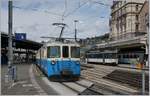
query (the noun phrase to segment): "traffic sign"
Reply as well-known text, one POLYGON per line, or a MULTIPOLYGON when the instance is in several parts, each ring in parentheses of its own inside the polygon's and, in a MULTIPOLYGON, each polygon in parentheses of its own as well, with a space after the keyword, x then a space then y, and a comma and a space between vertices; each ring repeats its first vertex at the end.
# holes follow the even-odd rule
POLYGON ((26 40, 26 33, 15 33, 15 39, 18 40, 26 40))

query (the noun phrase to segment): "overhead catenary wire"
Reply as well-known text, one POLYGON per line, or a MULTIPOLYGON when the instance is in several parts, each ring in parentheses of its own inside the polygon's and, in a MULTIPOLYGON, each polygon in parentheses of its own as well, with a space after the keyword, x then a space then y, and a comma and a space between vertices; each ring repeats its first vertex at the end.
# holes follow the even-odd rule
POLYGON ((83 6, 87 4, 89 1, 90 0, 87 1, 80 5, 72 11, 67 14, 64 16, 65 18, 69 16, 74 13, 83 6))
POLYGON ((65 6, 64 11, 62 15, 62 20, 64 20, 64 16, 67 10, 67 0, 64 0, 64 8, 65 6))
MULTIPOLYGON (((60 14, 52 12, 46 10, 42 11, 39 10, 34 8, 30 8, 30 10, 39 12, 43 12, 49 14, 58 16, 62 17, 62 21, 64 21, 64 17, 65 18, 73 14, 77 11, 83 6, 87 4, 87 3, 91 1, 91 2, 100 4, 106 6, 111 6, 107 4, 105 4, 99 1, 95 1, 89 0, 85 2, 82 4, 79 2, 79 4, 77 8, 76 8, 72 11, 65 15, 67 8, 67 0, 65 0, 64 6, 65 4, 65 9, 63 13, 64 14, 60 14)), ((21 9, 25 10, 27 8, 23 8, 18 6, 13 6, 13 8, 21 9)))
POLYGON ((94 3, 100 4, 101 5, 110 7, 111 5, 103 3, 100 1, 91 1, 94 3))
MULTIPOLYGON (((80 7, 75 8, 75 9, 64 16, 63 21, 64 19, 65 18, 73 14, 77 11, 83 6, 89 2, 97 3, 104 6, 111 6, 111 5, 103 3, 99 1, 95 1, 89 0, 88 1, 83 3, 84 4, 80 4, 80 0, 79 0, 79 4, 77 5, 80 7)), ((99 17, 97 16, 91 16, 87 18, 87 19, 91 17, 99 17)), ((100 18, 105 18, 101 16, 100 18)), ((83 21, 86 20, 85 18, 83 21)))
MULTIPOLYGON (((40 12, 42 12, 53 15, 62 16, 62 15, 57 13, 51 12, 46 10, 42 11, 39 10, 34 8, 30 8, 30 10, 40 12)), ((26 10, 26 8, 24 8, 17 6, 13 6, 13 8, 22 9, 22 10, 26 10)))
MULTIPOLYGON (((64 21, 65 18, 69 17, 71 15, 78 11, 80 8, 87 4, 88 2, 90 2, 90 1, 94 3, 101 4, 101 5, 108 6, 108 4, 105 4, 99 1, 92 1, 92 0, 87 0, 87 1, 85 1, 84 3, 81 3, 80 1, 78 7, 71 11, 66 14, 66 11, 67 11, 67 0, 64 0, 65 2, 64 2, 64 7, 65 9, 64 9, 64 12, 62 14, 58 14, 58 13, 51 12, 46 10, 42 11, 35 8, 30 8, 30 10, 32 10, 32 11, 43 12, 47 14, 55 15, 55 16, 60 16, 62 18, 62 23, 64 21)), ((26 8, 23 8, 18 6, 13 6, 13 8, 23 9, 26 10, 26 8)), ((86 19, 90 18, 91 16, 86 19)), ((92 16, 92 17, 95 17, 95 16, 92 16)), ((71 34, 75 32, 72 32, 71 34)), ((96 17, 97 17, 97 16, 96 17)))

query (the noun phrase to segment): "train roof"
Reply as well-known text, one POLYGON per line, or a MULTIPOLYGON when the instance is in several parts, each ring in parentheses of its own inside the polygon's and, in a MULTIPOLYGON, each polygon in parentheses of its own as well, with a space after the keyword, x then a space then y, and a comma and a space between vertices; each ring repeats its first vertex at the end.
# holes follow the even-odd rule
POLYGON ((45 43, 44 46, 64 46, 62 45, 66 46, 64 45, 69 46, 80 46, 78 43, 74 42, 66 42, 54 41, 49 41, 45 43))

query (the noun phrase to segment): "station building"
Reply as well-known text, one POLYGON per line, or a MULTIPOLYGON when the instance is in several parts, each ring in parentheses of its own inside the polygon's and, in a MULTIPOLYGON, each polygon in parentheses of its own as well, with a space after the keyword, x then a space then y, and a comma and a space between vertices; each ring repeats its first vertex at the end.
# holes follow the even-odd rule
MULTIPOLYGON (((104 43, 102 43, 96 44, 96 47, 91 49, 92 50, 97 50, 101 52, 101 51, 112 50, 115 52, 117 52, 120 65, 121 64, 127 64, 125 63, 131 64, 129 60, 134 58, 136 59, 141 58, 143 59, 139 60, 140 62, 146 59, 148 53, 148 39, 149 21, 149 1, 145 0, 123 0, 121 1, 114 1, 112 6, 111 7, 111 13, 110 24, 109 22, 110 27, 109 40, 104 43), (126 59, 126 63, 124 62, 122 62, 124 58, 129 58, 128 59, 126 59)), ((145 63, 147 67, 148 65, 149 67, 148 63, 145 63)))

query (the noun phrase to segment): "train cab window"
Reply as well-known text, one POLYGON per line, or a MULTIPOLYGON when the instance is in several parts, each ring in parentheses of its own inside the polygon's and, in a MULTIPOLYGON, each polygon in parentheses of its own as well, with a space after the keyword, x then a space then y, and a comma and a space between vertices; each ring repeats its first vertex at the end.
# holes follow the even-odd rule
POLYGON ((62 48, 62 52, 63 58, 68 58, 69 56, 69 47, 67 46, 63 46, 62 48))
POLYGON ((50 58, 59 58, 60 56, 60 46, 51 46, 47 48, 47 57, 50 58))
POLYGON ((102 58, 102 54, 98 54, 98 58, 102 58))
POLYGON ((78 47, 71 47, 71 57, 74 58, 80 58, 80 48, 78 47))

